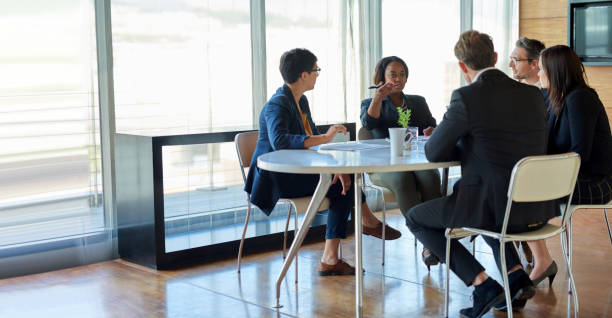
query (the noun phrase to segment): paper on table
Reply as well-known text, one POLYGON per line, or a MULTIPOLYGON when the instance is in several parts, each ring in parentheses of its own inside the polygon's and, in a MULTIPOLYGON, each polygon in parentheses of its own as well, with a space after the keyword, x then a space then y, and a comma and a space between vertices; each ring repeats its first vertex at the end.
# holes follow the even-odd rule
POLYGON ((324 144, 319 146, 318 150, 328 150, 349 151, 368 150, 373 149, 390 148, 389 144, 366 143, 354 142, 346 142, 344 143, 338 143, 324 144))

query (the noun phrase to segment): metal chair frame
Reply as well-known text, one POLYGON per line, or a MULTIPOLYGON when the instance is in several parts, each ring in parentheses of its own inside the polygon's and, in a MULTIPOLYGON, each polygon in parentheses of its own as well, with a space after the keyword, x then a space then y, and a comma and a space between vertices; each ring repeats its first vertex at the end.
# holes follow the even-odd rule
MULTIPOLYGON (((382 257, 382 266, 384 266, 385 258, 385 235, 386 215, 386 202, 397 202, 396 195, 392 190, 386 187, 373 184, 374 183, 365 184, 365 175, 362 179, 364 180, 364 187, 368 187, 376 190, 382 199, 383 203, 382 217, 383 229, 382 238, 383 236, 382 257), (387 197, 388 199, 384 198, 387 197)), ((373 138, 372 134, 364 127, 361 127, 358 132, 358 140, 368 140, 373 138)), ((475 253, 475 238, 473 241, 473 253, 475 253)), ((414 243, 415 249, 417 246, 417 240, 415 236, 414 243)))
MULTIPOLYGON (((235 139, 234 139, 243 181, 246 183, 246 179, 245 168, 248 168, 254 151, 258 135, 258 131, 250 131, 236 134, 235 139), (248 144, 248 148, 245 153, 241 148, 241 143, 250 141, 254 143, 248 144)), ((278 203, 285 203, 289 204, 289 209, 286 222, 283 239, 283 252, 282 250, 283 260, 286 256, 287 235, 292 212, 294 212, 294 229, 297 234, 298 228, 298 213, 300 212, 296 203, 297 200, 310 202, 311 197, 304 197, 300 198, 283 198, 279 199, 278 203)), ((237 264, 237 270, 240 274, 241 262, 246 234, 251 213, 252 207, 250 200, 250 194, 247 193, 247 213, 245 218, 245 222, 238 253, 237 264)), ((322 211, 327 209, 329 205, 329 201, 325 198, 318 211, 322 211)), ((295 264, 296 275, 295 282, 296 284, 298 281, 298 260, 296 257, 295 264)))
POLYGON ((458 229, 447 229, 445 235, 447 239, 446 246, 445 316, 448 317, 449 298, 450 246, 451 239, 472 235, 485 235, 500 240, 500 259, 507 309, 508 317, 513 317, 512 306, 505 255, 505 243, 510 242, 538 240, 560 235, 562 249, 567 271, 569 275, 569 292, 573 294, 574 314, 578 315, 579 303, 571 267, 570 257, 571 253, 571 238, 569 230, 571 226, 568 222, 575 210, 569 209, 567 204, 562 210, 562 222, 560 226, 549 224, 538 230, 530 232, 507 234, 507 228, 512 202, 532 202, 547 201, 567 197, 568 205, 571 200, 580 165, 580 158, 575 152, 557 155, 533 156, 524 158, 517 162, 513 169, 508 190, 508 199, 502 228, 500 232, 495 232, 474 228, 465 227, 458 229), (533 165, 540 164, 546 162, 546 166, 538 167, 540 176, 539 180, 528 182, 524 181, 530 175, 522 172, 533 165), (529 188, 530 191, 540 189, 550 192, 545 194, 533 194, 521 187, 529 188), (566 168, 562 171, 559 167, 566 168))

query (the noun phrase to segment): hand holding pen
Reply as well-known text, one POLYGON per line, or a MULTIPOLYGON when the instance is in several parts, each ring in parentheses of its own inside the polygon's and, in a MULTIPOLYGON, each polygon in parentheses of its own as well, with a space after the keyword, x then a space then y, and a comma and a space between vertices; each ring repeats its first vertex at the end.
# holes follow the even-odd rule
POLYGON ((392 87, 397 86, 401 85, 399 84, 401 83, 393 84, 393 82, 389 82, 385 83, 381 82, 377 85, 373 85, 368 87, 368 89, 378 89, 383 86, 387 86, 390 85, 392 87))
POLYGON ((376 89, 376 95, 381 96, 379 97, 384 98, 388 96, 394 88, 400 85, 401 84, 396 84, 392 82, 387 82, 385 83, 381 81, 378 85, 374 86, 370 86, 369 89, 376 89))

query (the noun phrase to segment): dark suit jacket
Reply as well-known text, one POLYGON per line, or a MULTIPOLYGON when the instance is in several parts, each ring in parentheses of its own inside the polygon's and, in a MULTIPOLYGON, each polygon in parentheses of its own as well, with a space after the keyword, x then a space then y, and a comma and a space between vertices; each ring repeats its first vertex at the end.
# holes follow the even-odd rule
MULTIPOLYGON (((388 128, 401 126, 397 123, 399 115, 395 106, 388 96, 383 101, 381 107, 381 113, 379 118, 374 118, 367 114, 368 109, 372 99, 370 98, 363 100, 361 104, 361 114, 360 116, 362 124, 366 129, 370 130, 374 138, 385 138, 389 137, 388 128)), ((404 95, 404 100, 407 108, 411 110, 411 117, 409 125, 419 127, 419 134, 423 135, 423 129, 430 127, 436 127, 436 121, 433 117, 424 98, 417 95, 404 95)))
MULTIPOLYGON (((245 186, 245 191, 250 194, 250 200, 264 212, 269 215, 280 197, 280 185, 291 184, 292 174, 277 173, 259 169, 257 165, 257 159, 260 155, 270 152, 283 149, 304 149, 304 142, 307 137, 296 104, 291 91, 287 85, 282 85, 264 106, 260 114, 259 123, 259 135, 250 166, 245 186)), ((319 135, 318 131, 312 120, 307 98, 303 95, 299 101, 300 108, 307 118, 314 135, 319 135)), ((301 186, 296 183, 296 187, 301 186)))
POLYGON ((580 179, 588 179, 594 176, 612 175, 612 138, 608 118, 605 110, 595 91, 587 88, 579 88, 573 90, 566 96, 563 107, 558 117, 550 110, 548 119, 549 133, 548 151, 552 154, 556 153, 575 152, 581 156, 580 179))
MULTIPOLYGON (((538 88, 517 82, 498 70, 493 69, 482 72, 477 80, 471 84, 455 90, 452 94, 450 105, 443 119, 425 146, 425 153, 429 161, 438 161, 461 160, 462 179, 456 184, 452 195, 446 199, 445 208, 453 212, 450 227, 468 226, 498 230, 502 226, 507 200, 507 192, 512 169, 516 162, 526 156, 546 154, 547 129, 546 124, 546 114, 543 97, 538 88)), ((546 221, 555 216, 558 210, 553 202, 545 203, 514 203, 508 226, 533 224, 542 221, 546 221)))

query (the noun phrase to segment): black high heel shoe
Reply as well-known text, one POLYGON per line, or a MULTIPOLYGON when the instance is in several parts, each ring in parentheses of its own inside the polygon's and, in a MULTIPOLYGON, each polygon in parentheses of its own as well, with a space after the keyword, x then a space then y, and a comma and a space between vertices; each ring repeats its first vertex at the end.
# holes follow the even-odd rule
POLYGON ((428 249, 423 249, 422 254, 422 259, 425 265, 427 266, 429 272, 430 270, 430 266, 434 266, 439 264, 439 258, 435 255, 434 255, 432 251, 428 249), (426 256, 425 252, 427 251, 429 252, 426 256))
POLYGON ((540 275, 540 276, 533 280, 533 284, 537 286, 540 283, 545 279, 548 278, 549 280, 549 287, 551 286, 557 273, 558 269, 556 262, 553 259, 553 261, 549 267, 547 268, 545 272, 540 275))

